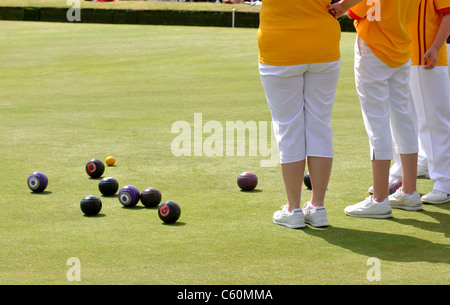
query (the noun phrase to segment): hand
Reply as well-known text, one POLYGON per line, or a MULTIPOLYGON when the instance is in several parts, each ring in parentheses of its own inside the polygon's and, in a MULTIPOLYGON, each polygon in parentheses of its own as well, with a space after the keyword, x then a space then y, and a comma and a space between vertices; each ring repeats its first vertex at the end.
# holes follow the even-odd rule
POLYGON ((424 56, 423 60, 423 64, 425 64, 424 69, 426 70, 430 70, 434 68, 436 64, 438 55, 438 51, 436 48, 432 47, 428 50, 427 50, 424 56))
POLYGON ((342 5, 341 2, 343 1, 334 2, 334 1, 326 8, 328 9, 330 14, 331 14, 336 18, 338 18, 345 14, 346 10, 342 5))

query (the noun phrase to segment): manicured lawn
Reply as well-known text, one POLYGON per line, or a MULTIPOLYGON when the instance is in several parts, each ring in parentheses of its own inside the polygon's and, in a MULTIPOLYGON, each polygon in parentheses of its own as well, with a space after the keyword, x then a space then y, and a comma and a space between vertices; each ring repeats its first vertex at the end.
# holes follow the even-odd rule
MULTIPOLYGON (((330 228, 293 230, 272 224, 272 213, 286 203, 279 165, 263 168, 260 161, 269 159, 258 150, 256 156, 250 156, 248 139, 244 141, 226 133, 226 122, 270 122, 270 115, 258 74, 256 29, 23 22, 0 22, 0 195, 0 284, 391 284, 449 284, 449 205, 428 206, 421 212, 393 211, 394 218, 386 220, 350 218, 343 213, 344 207, 365 199, 371 179, 368 143, 354 86, 352 62, 354 33, 342 33, 342 67, 332 122, 334 130, 335 160, 326 200, 330 228), (84 166, 92 158, 104 159, 111 155, 116 158, 116 166, 107 168, 103 176, 114 176, 121 186, 131 184, 139 188, 156 187, 161 191, 163 199, 178 201, 182 210, 180 220, 173 225, 164 225, 154 209, 144 208, 140 203, 134 208, 123 208, 116 197, 101 197, 104 206, 97 217, 84 217, 79 206, 81 198, 90 194, 100 196, 97 186, 99 180, 87 177, 84 166), (181 122, 191 127, 191 156, 174 156, 172 144, 181 131, 172 132, 173 125, 181 122), (27 188, 26 179, 32 171, 46 172, 50 183, 43 194, 34 194, 27 188), (241 171, 254 171, 260 182, 254 192, 241 192, 235 180, 241 171), (220 142, 220 132, 206 128, 213 125, 222 127, 223 154, 209 157, 205 154, 213 138, 220 142), (81 281, 69 282, 67 260, 77 256, 81 265, 81 281), (367 273, 372 266, 366 264, 371 256, 380 259, 381 282, 368 282, 367 273), (226 154, 226 145, 247 145, 244 155, 226 154), (202 145, 199 156, 194 154, 195 143, 202 145)), ((418 188, 423 195, 432 189, 432 181, 419 179, 418 188)), ((303 198, 307 202, 311 192, 304 187, 303 198)))

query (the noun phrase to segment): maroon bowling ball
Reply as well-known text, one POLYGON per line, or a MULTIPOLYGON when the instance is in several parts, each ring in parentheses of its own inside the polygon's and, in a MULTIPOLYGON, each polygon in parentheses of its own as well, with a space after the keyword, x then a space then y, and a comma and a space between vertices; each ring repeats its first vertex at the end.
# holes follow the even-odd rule
POLYGON ((238 176, 237 181, 237 183, 240 188, 244 191, 250 191, 254 189, 257 185, 258 184, 258 180, 257 175, 252 172, 243 172, 238 176))

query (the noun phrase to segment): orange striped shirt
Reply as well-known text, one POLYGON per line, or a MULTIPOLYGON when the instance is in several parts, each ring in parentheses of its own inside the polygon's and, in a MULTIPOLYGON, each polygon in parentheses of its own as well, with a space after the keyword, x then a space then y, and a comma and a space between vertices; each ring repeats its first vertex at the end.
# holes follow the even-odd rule
POLYGON ((358 35, 366 42, 369 47, 378 58, 386 64, 392 67, 398 67, 406 63, 410 58, 410 50, 411 38, 408 32, 408 25, 417 13, 418 8, 421 0, 379 0, 377 1, 363 1, 351 8, 348 12, 350 18, 355 19, 355 25, 358 35))
MULTIPOLYGON (((414 19, 409 26, 409 32, 412 38, 411 53, 411 58, 413 65, 422 65, 425 63, 422 62, 425 52, 430 48, 434 41, 437 32, 441 23, 442 15, 450 12, 450 0, 422 0, 417 16, 414 19)), ((438 53, 438 59, 436 65, 439 66, 444 66, 448 64, 447 53, 447 47, 445 42, 438 53)))

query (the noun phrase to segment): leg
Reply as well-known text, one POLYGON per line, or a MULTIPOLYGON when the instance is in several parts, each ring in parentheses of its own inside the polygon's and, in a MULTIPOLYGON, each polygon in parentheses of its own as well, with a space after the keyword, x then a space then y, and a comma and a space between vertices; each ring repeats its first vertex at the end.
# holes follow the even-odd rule
POLYGON ((373 189, 374 190, 373 194, 373 198, 376 202, 380 202, 384 200, 388 195, 388 187, 390 160, 371 160, 372 169, 373 189))
POLYGON ((366 131, 368 135, 370 147, 370 157, 372 164, 372 178, 374 199, 379 202, 383 201, 388 195, 389 170, 390 162, 393 156, 389 115, 389 89, 388 80, 392 74, 392 70, 374 55, 363 41, 358 36, 355 47, 355 75, 356 87, 360 101, 363 119, 366 131))
MULTIPOLYGON (((428 161, 426 149, 431 144, 423 144, 423 138, 421 135, 425 120, 425 116, 423 106, 423 100, 419 77, 419 69, 423 68, 419 66, 410 66, 410 79, 409 84, 410 90, 409 103, 411 107, 413 120, 415 128, 418 132, 418 139, 419 149, 417 165, 417 177, 428 178, 428 161)), ((394 157, 395 163, 390 170, 390 182, 394 181, 395 179, 403 177, 402 168, 402 163, 399 152, 394 148, 394 157)), ((408 186, 410 182, 406 182, 404 186, 408 186)), ((433 101, 433 98, 428 101, 433 101)), ((404 162, 408 162, 406 159, 404 162)), ((395 139, 393 139, 394 143, 395 139)))
POLYGON ((406 64, 398 69, 389 80, 390 102, 390 122, 395 150, 399 152, 402 166, 402 189, 404 193, 411 194, 416 191, 417 172, 418 152, 418 138, 417 129, 414 117, 416 115, 410 102, 409 87, 410 69, 406 64))
POLYGON ((447 73, 447 67, 443 66, 438 66, 431 70, 425 70, 420 67, 417 72, 421 89, 421 99, 415 99, 415 105, 420 110, 422 119, 420 122, 419 137, 426 145, 424 146, 428 160, 428 167, 430 179, 434 182, 433 191, 436 195, 430 194, 425 195, 421 198, 423 202, 436 203, 446 202, 450 200, 448 196, 450 193, 450 92, 450 85, 447 73))
POLYGON ((287 209, 290 213, 295 209, 300 208, 302 181, 304 173, 306 155, 305 151, 304 112, 304 99, 303 95, 304 81, 303 75, 308 65, 303 65, 283 67, 277 67, 260 64, 260 70, 261 78, 272 117, 275 135, 280 154, 281 169, 287 197, 287 209))
POLYGON ((357 217, 382 218, 387 218, 392 217, 391 209, 388 198, 388 186, 390 162, 392 158, 392 145, 389 121, 389 93, 388 80, 392 74, 392 69, 378 59, 363 41, 357 36, 355 47, 355 79, 357 92, 359 96, 364 123, 369 140, 370 148, 370 157, 372 165, 373 195, 358 203, 353 205, 348 206, 343 210, 347 215, 357 217))
POLYGON ((404 193, 411 194, 416 191, 417 173, 417 166, 418 154, 416 153, 414 154, 402 154, 400 155, 402 166, 402 190, 404 193))
POLYGON ((414 113, 409 100, 409 88, 410 68, 406 65, 399 67, 389 80, 390 100, 390 121, 395 148, 400 154, 402 169, 402 188, 389 196, 389 202, 392 208, 404 209, 405 210, 415 211, 423 209, 419 194, 416 189, 418 153, 419 148, 418 143, 418 136, 414 120, 414 113))
POLYGON ((309 65, 308 71, 305 74, 305 122, 306 144, 306 153, 308 157, 308 168, 311 180, 312 188, 312 196, 310 202, 313 206, 324 206, 325 195, 330 178, 333 160, 332 129, 330 123, 335 95, 340 69, 340 61, 335 62, 309 65))
POLYGON ((312 157, 308 157, 308 169, 310 174, 312 189, 312 193, 310 203, 314 206, 324 206, 325 195, 330 177, 332 168, 333 158, 314 157, 310 156, 312 157))
POLYGON ((295 209, 300 208, 301 202, 301 192, 305 167, 305 160, 296 162, 281 164, 281 169, 287 197, 287 208, 290 213, 295 209))
POLYGON ((291 163, 306 159, 304 100, 304 79, 303 75, 308 65, 286 66, 279 67, 260 64, 260 71, 261 79, 272 118, 275 137, 278 147, 280 155, 280 164, 291 163))

